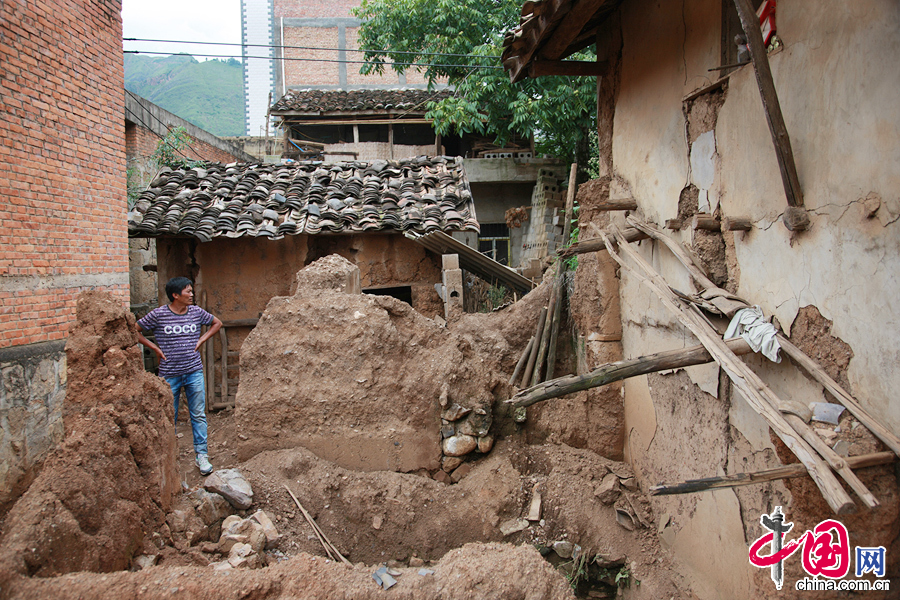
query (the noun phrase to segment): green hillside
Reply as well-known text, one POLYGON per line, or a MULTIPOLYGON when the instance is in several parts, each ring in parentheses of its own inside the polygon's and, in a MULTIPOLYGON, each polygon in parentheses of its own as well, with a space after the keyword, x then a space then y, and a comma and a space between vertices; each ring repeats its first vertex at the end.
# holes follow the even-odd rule
POLYGON ((245 133, 242 66, 240 62, 234 59, 199 62, 189 55, 175 55, 164 57, 152 57, 133 54, 124 54, 125 88, 193 124, 218 136, 237 136, 245 133))

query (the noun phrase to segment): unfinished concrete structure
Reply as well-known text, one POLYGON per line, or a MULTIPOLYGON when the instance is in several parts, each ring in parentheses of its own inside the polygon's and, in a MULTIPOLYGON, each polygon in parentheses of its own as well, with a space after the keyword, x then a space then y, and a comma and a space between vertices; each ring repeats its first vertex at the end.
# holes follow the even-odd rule
MULTIPOLYGON (((642 222, 669 229, 664 235, 694 251, 701 267, 712 284, 761 307, 804 352, 816 358, 833 379, 842 382, 890 439, 900 428, 900 407, 890 399, 900 380, 895 366, 900 326, 897 315, 900 200, 897 139, 900 110, 894 99, 900 78, 890 58, 900 46, 900 13, 890 1, 798 3, 784 1, 777 6, 777 35, 764 52, 750 1, 699 0, 684 2, 619 1, 526 3, 519 29, 507 38, 504 62, 514 80, 537 74, 597 74, 601 180, 582 198, 581 238, 596 238, 611 223, 622 228, 642 222), (753 64, 735 65, 734 37, 745 30, 753 64), (591 43, 597 45, 597 64, 558 61, 591 43), (633 199, 630 221, 613 200, 633 199)), ((626 453, 645 489, 659 483, 761 470, 794 459, 716 363, 668 374, 634 377, 624 383, 626 453)), ((833 514, 811 482, 794 480, 654 500, 663 545, 693 579, 698 597, 760 598, 776 592, 768 572, 748 565, 748 546, 763 533, 759 516, 782 504, 799 533, 833 514)), ((649 276, 624 252, 619 280, 605 251, 597 264, 600 275, 585 291, 601 301, 604 315, 582 332, 589 346, 619 345, 627 358, 694 345, 680 313, 674 313, 640 280, 649 276)), ((855 545, 887 547, 890 572, 896 572, 898 520, 894 474, 890 469, 864 481, 882 490, 881 506, 844 519, 855 545)), ((804 405, 836 399, 791 365, 799 355, 778 365, 757 357, 745 359, 774 393, 804 405)), ((673 288, 689 294, 695 289, 691 274, 664 242, 650 240, 632 249, 673 288)), ((785 593, 801 575, 799 561, 786 561, 785 593)), ((836 449, 834 426, 819 431, 836 449)), ((851 455, 879 447, 851 444, 851 455)))

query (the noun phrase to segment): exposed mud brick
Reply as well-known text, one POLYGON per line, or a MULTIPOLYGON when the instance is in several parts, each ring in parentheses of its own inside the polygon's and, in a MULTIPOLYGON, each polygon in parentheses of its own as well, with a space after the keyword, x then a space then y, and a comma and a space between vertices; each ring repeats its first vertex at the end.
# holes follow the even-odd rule
POLYGON ((847 369, 854 354, 852 349, 847 343, 831 334, 833 322, 823 317, 815 306, 810 305, 801 307, 791 327, 790 340, 804 352, 824 368, 828 375, 841 384, 844 389, 851 391, 847 375, 847 369))
POLYGON ((78 321, 71 331, 67 352, 70 369, 65 407, 66 438, 57 450, 50 455, 37 479, 11 509, 5 521, 0 564, 21 574, 48 576, 75 571, 108 571, 129 568, 133 554, 141 547, 144 533, 155 530, 163 521, 179 485, 175 462, 175 437, 171 391, 161 379, 143 371, 131 314, 127 314, 119 300, 104 292, 84 293, 77 302, 78 321))

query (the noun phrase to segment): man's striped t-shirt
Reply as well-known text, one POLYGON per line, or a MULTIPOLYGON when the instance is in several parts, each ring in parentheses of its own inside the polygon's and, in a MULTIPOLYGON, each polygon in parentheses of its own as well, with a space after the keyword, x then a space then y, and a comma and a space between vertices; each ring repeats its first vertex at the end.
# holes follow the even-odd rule
POLYGON ((198 306, 190 305, 186 313, 182 315, 174 313, 167 304, 153 310, 138 321, 138 325, 144 330, 153 333, 157 344, 167 358, 159 365, 159 375, 163 377, 172 377, 191 373, 202 368, 201 355, 195 348, 201 334, 201 325, 210 325, 213 321, 213 316, 198 306))

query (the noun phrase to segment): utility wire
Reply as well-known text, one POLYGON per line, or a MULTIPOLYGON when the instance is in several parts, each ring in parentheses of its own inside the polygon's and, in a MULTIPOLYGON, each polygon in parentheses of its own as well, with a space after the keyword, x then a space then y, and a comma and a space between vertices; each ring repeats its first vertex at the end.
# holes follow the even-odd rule
POLYGON ((423 56, 434 56, 451 57, 474 58, 497 59, 501 57, 490 55, 461 54, 430 52, 400 51, 388 50, 373 50, 345 48, 312 47, 302 46, 254 44, 230 43, 177 40, 172 40, 137 38, 123 38, 123 41, 133 41, 167 43, 225 46, 255 47, 268 48, 335 51, 354 52, 361 53, 374 52, 381 54, 398 55, 396 54, 423 56))
MULTIPOLYGON (((366 61, 360 61, 333 59, 303 58, 291 57, 247 56, 220 54, 207 54, 189 53, 185 56, 212 58, 219 58, 275 60, 337 63, 342 64, 372 64, 366 61)), ((453 64, 409 63, 393 62, 388 64, 392 66, 442 67, 447 68, 476 69, 503 69, 503 67, 498 65, 477 65, 453 64)), ((159 55, 177 55, 170 52, 123 50, 123 53, 130 54, 159 55)))

